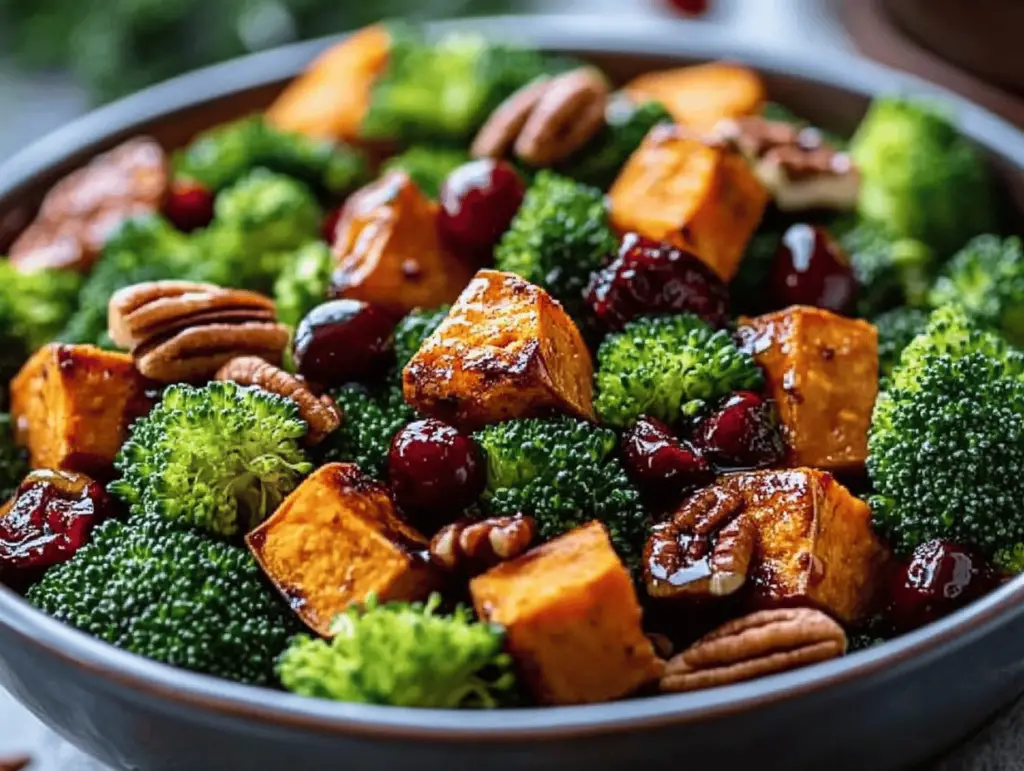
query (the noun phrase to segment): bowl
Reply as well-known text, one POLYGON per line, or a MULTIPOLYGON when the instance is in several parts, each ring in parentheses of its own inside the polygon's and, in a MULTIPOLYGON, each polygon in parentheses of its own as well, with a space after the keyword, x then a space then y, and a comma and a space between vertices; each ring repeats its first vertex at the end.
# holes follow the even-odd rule
MULTIPOLYGON (((36 612, 9 590, 0 587, 0 682, 45 722, 75 745, 117 768, 276 771, 329 768, 447 771, 453 767, 579 771, 642 766, 649 771, 696 767, 727 771, 755 766, 761 771, 805 769, 897 769, 950 747, 1024 690, 1024 578, 1018 578, 958 613, 890 643, 817 666, 723 688, 589 706, 468 712, 406 709, 327 702, 245 686, 179 670, 120 651, 36 612)), ((793 54, 750 48, 711 28, 678 23, 572 17, 513 17, 436 24, 434 32, 470 26, 488 34, 587 57, 620 80, 656 66, 724 57, 748 63, 764 73, 771 96, 830 129, 851 130, 874 93, 898 91, 942 96, 954 106, 964 132, 987 151, 1007 186, 1009 201, 1024 212, 1024 135, 984 110, 922 82, 854 58, 822 50, 793 54)), ((7 222, 7 239, 32 212, 43 192, 64 172, 129 135, 144 130, 174 148, 198 130, 268 104, 284 83, 332 41, 325 40, 260 54, 174 80, 97 111, 38 142, 0 167, 0 222, 7 222)))

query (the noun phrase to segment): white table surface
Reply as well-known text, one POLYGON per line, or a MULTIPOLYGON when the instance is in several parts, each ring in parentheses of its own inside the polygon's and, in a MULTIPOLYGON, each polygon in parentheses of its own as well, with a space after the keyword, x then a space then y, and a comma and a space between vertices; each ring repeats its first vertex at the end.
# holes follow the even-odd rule
MULTIPOLYGON (((728 25, 737 37, 767 47, 810 46, 849 49, 853 47, 838 21, 833 0, 715 0, 711 14, 697 24, 728 25)), ((50 129, 56 128, 86 108, 81 94, 64 80, 55 76, 16 78, 5 70, 0 58, 0 159, 50 129), (19 110, 3 108, 17 103, 19 110)), ((81 755, 56 737, 0 689, 0 758, 28 753, 35 759, 30 771, 102 771, 101 766, 81 755)), ((943 761, 931 764, 926 771, 1024 771, 1024 704, 1020 704, 943 761)), ((640 13, 660 22, 668 14, 657 0, 526 0, 523 9, 534 11, 564 11, 608 15, 629 13, 634 19, 640 13)))

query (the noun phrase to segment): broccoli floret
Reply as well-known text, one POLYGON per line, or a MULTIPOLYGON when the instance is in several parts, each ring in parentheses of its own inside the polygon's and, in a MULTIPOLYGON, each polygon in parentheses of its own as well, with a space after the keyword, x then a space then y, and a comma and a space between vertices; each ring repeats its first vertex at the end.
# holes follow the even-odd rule
POLYGON ((108 239, 100 257, 81 289, 76 310, 59 336, 62 341, 70 343, 88 343, 107 348, 113 347, 107 333, 108 301, 117 290, 136 283, 174 278, 204 280, 208 277, 208 266, 189 237, 177 230, 163 217, 153 215, 128 220, 108 239))
POLYGON ((915 239, 894 237, 879 223, 851 216, 834 223, 830 228, 849 257, 852 269, 859 286, 857 305, 858 315, 870 317, 903 304, 923 306, 933 275, 933 253, 924 243, 915 239))
POLYGON ((214 191, 218 191, 237 181, 255 168, 263 167, 299 178, 316 189, 336 195, 352 190, 367 178, 367 164, 362 152, 348 146, 295 133, 280 131, 266 124, 261 116, 252 116, 218 126, 200 135, 189 146, 174 155, 174 165, 177 176, 194 179, 214 191))
POLYGON ((82 280, 79 274, 68 271, 44 270, 29 272, 21 272, 5 259, 0 259, 0 381, 1 401, 6 401, 7 383, 17 372, 28 357, 38 348, 54 339, 73 313, 82 280))
POLYGON ((27 593, 28 602, 55 618, 125 650, 178 667, 251 684, 266 685, 274 681, 274 662, 296 630, 293 614, 266 585, 261 571, 247 549, 210 539, 201 534, 154 517, 140 517, 126 523, 110 519, 97 527, 88 543, 67 562, 49 569, 27 593))
POLYGON ((326 300, 333 267, 333 259, 329 246, 321 241, 313 241, 304 245, 289 257, 274 285, 274 297, 279 321, 294 328, 312 309, 326 300))
POLYGON ((634 566, 644 540, 648 520, 637 491, 630 483, 620 462, 614 454, 617 444, 616 432, 562 415, 558 418, 513 420, 485 427, 474 435, 486 458, 487 482, 480 503, 488 513, 499 515, 526 513, 535 517, 541 538, 551 538, 595 518, 604 522, 620 555, 634 566))
POLYGON ((936 307, 952 303, 962 306, 971 317, 986 327, 999 331, 1014 345, 1024 345, 1024 251, 1019 237, 1002 239, 994 235, 983 235, 971 240, 950 262, 937 280, 928 297, 931 304, 936 307))
POLYGON ((269 515, 312 467, 299 443, 308 431, 294 401, 253 387, 243 387, 231 382, 213 382, 201 388, 175 384, 165 390, 161 402, 145 417, 135 423, 114 464, 121 477, 110 484, 110 491, 125 501, 136 515, 144 513, 189 524, 226 537, 253 528, 269 515))
POLYGON ((732 311, 746 315, 757 315, 769 309, 769 299, 764 289, 770 278, 775 255, 781 242, 786 226, 779 214, 771 209, 759 228, 748 243, 736 275, 729 286, 732 311))
POLYGON ((10 415, 6 413, 0 413, 0 503, 11 498, 14 494, 29 470, 28 455, 26 451, 15 443, 14 426, 10 415))
POLYGON ((1024 541, 1024 517, 1018 504, 1024 494, 1024 477, 1006 471, 1023 466, 1024 456, 1024 355, 1008 346, 1001 338, 976 326, 959 307, 944 306, 933 313, 925 330, 907 346, 876 402, 869 434, 868 474, 878 494, 871 501, 876 526, 901 551, 909 551, 922 542, 940 537, 973 544, 990 556, 1024 541))
POLYGON ((875 99, 852 141, 851 152, 861 171, 862 181, 858 210, 864 217, 882 222, 896 237, 913 238, 924 242, 944 258, 960 248, 974 235, 997 230, 995 197, 989 170, 981 154, 936 105, 925 101, 891 97, 875 99))
POLYGON ((421 708, 498 707, 514 692, 515 678, 511 668, 511 657, 503 651, 505 636, 502 627, 475 621, 469 609, 459 605, 450 616, 437 613, 442 598, 435 593, 424 603, 380 603, 371 595, 363 607, 353 607, 336 617, 331 628, 332 638, 328 641, 299 634, 280 657, 277 670, 284 688, 304 696, 350 702, 421 708))
POLYGON ((320 446, 325 461, 354 462, 366 474, 381 479, 385 478, 390 444, 396 432, 414 419, 415 412, 404 400, 400 384, 395 376, 387 382, 372 389, 360 384, 349 384, 330 392, 344 416, 341 427, 330 435, 320 446))
POLYGON ((383 165, 383 171, 398 169, 405 171, 424 194, 435 200, 438 196, 442 185, 445 179, 452 171, 470 160, 468 153, 461 149, 439 146, 416 145, 389 159, 383 165))
POLYGON ((495 250, 495 264, 499 270, 511 272, 545 288, 574 315, 582 303, 582 295, 591 274, 617 246, 617 240, 610 226, 602 193, 598 189, 579 184, 568 178, 545 170, 538 173, 527 191, 521 207, 495 250))
POLYGON ((606 125, 591 141, 559 169, 561 173, 576 180, 603 190, 609 187, 627 160, 638 147, 651 128, 662 122, 671 122, 671 116, 660 102, 649 101, 638 104, 623 95, 617 95, 609 102, 606 112, 606 125))
POLYGON ((699 413, 708 402, 736 390, 760 388, 763 379, 761 371, 750 356, 740 350, 726 330, 715 330, 691 313, 673 316, 641 317, 627 324, 621 332, 608 335, 598 349, 595 382, 597 393, 595 407, 603 422, 618 428, 625 427, 645 413, 669 423, 699 413))
POLYGON ((1014 575, 1024 572, 1024 543, 1017 543, 1012 546, 1001 549, 996 552, 992 559, 993 566, 999 570, 1007 574, 1014 575))
POLYGON ((397 324, 394 334, 394 346, 398 371, 402 370, 418 351, 422 344, 437 328, 447 316, 450 309, 449 304, 432 309, 418 309, 413 311, 406 316, 397 324))
POLYGON ((400 141, 405 144, 435 141, 448 142, 465 140, 475 132, 498 104, 520 87, 552 68, 541 53, 492 42, 477 34, 464 32, 447 34, 435 42, 427 41, 419 28, 394 23, 390 29, 392 41, 386 69, 375 82, 368 111, 361 124, 360 135, 368 139, 400 141))
POLYGON ((898 361, 902 352, 911 341, 924 330, 928 323, 929 313, 923 309, 904 306, 893 309, 879 315, 872 320, 877 329, 878 341, 879 375, 884 378, 890 374, 898 361))

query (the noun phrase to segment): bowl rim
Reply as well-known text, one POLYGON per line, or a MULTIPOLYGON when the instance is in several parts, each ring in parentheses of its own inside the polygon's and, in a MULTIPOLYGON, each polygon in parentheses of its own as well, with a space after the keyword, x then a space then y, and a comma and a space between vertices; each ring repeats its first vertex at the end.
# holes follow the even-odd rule
MULTIPOLYGON (((321 732, 410 740, 491 741, 562 738, 653 728, 658 726, 715 719, 876 676, 893 676, 899 669, 921 667, 934 658, 953 653, 1003 626, 1024 604, 1024 576, 1018 576, 1001 588, 943 620, 875 648, 807 668, 711 690, 590 705, 474 711, 401 708, 332 702, 243 685, 183 670, 123 651, 37 611, 7 587, 0 587, 0 623, 30 646, 131 692, 134 698, 155 697, 179 708, 321 732)), ((794 53, 760 47, 732 38, 725 28, 674 20, 600 17, 565 15, 523 15, 454 20, 427 24, 432 34, 454 29, 473 29, 555 50, 570 50, 585 54, 637 54, 698 59, 731 58, 762 70, 870 96, 881 92, 937 96, 954 107, 962 132, 1017 167, 1024 170, 1024 134, 991 113, 935 85, 848 54, 820 49, 794 53)), ((294 75, 320 51, 345 35, 336 35, 244 57, 175 78, 94 111, 45 136, 0 165, 0 206, 38 175, 118 134, 183 108, 199 106, 240 91, 274 83, 294 75)))

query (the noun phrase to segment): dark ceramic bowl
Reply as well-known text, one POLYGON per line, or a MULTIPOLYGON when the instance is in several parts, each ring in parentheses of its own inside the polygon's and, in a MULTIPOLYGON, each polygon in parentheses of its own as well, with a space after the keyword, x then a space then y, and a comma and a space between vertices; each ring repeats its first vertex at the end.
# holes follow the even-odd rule
MULTIPOLYGON (((0 588, 0 681, 38 716, 78 746, 118 768, 212 770, 382 769, 427 771, 460 768, 589 771, 614 768, 791 771, 798 769, 895 769, 947 749, 1024 689, 1024 579, 1019 579, 950 618, 881 647, 807 669, 720 689, 591 706, 487 712, 448 712, 340 704, 247 687, 175 669, 125 653, 42 616, 9 591, 0 588)), ((665 64, 724 57, 746 62, 764 72, 773 97, 831 129, 851 130, 874 92, 936 92, 929 86, 862 61, 823 51, 792 55, 745 48, 714 29, 662 22, 568 18, 509 18, 470 22, 487 33, 585 56, 619 79, 665 64)), ((57 175, 125 136, 146 130, 173 147, 197 130, 266 104, 329 40, 263 54, 178 79, 101 110, 43 140, 0 167, 0 211, 13 229, 57 175)), ((964 131, 989 151, 1005 179, 1019 191, 1024 181, 1024 135, 982 110, 946 94, 957 110, 964 131)))

